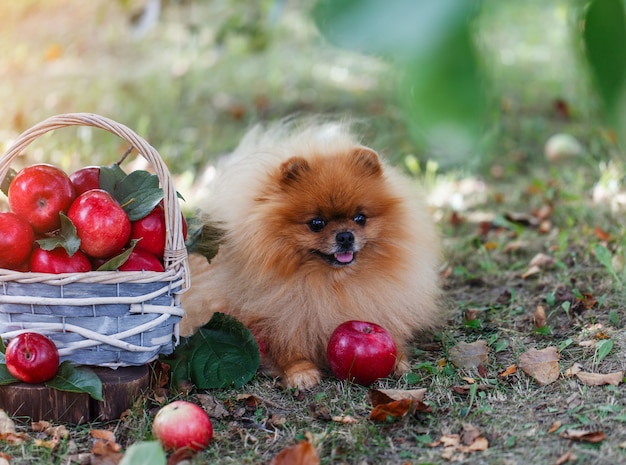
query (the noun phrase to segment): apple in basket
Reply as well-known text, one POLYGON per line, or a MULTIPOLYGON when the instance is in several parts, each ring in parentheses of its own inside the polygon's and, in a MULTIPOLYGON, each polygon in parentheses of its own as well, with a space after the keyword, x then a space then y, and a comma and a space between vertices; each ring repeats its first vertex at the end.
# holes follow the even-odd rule
POLYGON ((60 227, 59 211, 67 212, 76 195, 72 182, 64 171, 52 165, 46 164, 37 164, 21 169, 10 183, 8 191, 8 200, 11 211, 28 221, 31 225, 35 233, 47 233, 60 227))
POLYGON ((36 246, 31 255, 29 261, 29 270, 33 272, 50 273, 64 273, 87 272, 92 269, 90 260, 86 255, 79 250, 70 256, 64 248, 60 247, 50 250, 44 250, 36 246))
POLYGON ((94 189, 83 193, 76 198, 69 208, 67 215, 76 228, 76 232, 81 242, 81 249, 88 255, 95 258, 109 257, 117 253, 122 249, 129 239, 131 227, 130 221, 126 213, 116 200, 106 190, 94 189))
POLYGON ((34 239, 34 233, 29 223, 24 219, 12 212, 2 212, 0 215, 0 268, 17 269, 27 261, 32 249, 34 239))
POLYGON ((130 254, 128 258, 118 269, 121 271, 153 271, 162 272, 164 271, 164 267, 158 257, 142 249, 135 248, 130 254))
POLYGON ((100 166, 89 166, 87 167, 81 168, 69 175, 69 177, 73 184, 77 195, 79 195, 89 190, 100 188, 100 166))
POLYGON ((54 377, 58 369, 60 359, 58 351, 56 346, 52 340, 46 336, 35 332, 24 332, 10 340, 6 348, 5 359, 7 369, 11 375, 21 381, 34 384, 46 381, 54 377))
POLYGON ((213 431, 212 424, 208 415, 201 407, 193 403, 186 401, 178 400, 164 406, 158 411, 153 421, 152 429, 154 435, 161 443, 164 448, 168 450, 174 450, 184 448, 189 448, 196 451, 206 448, 213 436, 213 431))

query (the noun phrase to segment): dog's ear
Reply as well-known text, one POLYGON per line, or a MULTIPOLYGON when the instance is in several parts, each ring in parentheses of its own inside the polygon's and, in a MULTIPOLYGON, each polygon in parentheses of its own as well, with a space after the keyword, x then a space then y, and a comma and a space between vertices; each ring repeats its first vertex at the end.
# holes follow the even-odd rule
POLYGON ((302 175, 310 171, 310 166, 307 160, 301 157, 292 157, 281 164, 280 170, 281 176, 281 182, 288 185, 299 180, 302 175))
POLYGON ((382 173, 382 168, 378 154, 370 148, 363 146, 357 146, 352 153, 353 155, 354 165, 365 174, 371 176, 380 176, 382 173))

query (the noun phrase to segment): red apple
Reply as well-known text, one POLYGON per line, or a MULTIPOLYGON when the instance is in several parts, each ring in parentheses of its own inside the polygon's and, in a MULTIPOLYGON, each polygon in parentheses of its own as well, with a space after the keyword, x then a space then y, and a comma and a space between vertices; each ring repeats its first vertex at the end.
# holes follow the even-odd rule
POLYGON ((389 376, 395 367, 397 356, 397 349, 394 339, 386 329, 374 323, 352 320, 343 323, 336 328, 330 337, 327 349, 327 358, 331 369, 335 376, 342 380, 349 380, 364 386, 368 386, 378 379, 389 376))
POLYGON ((8 192, 9 208, 15 213, 28 221, 36 233, 45 233, 59 228, 60 224, 59 212, 66 212, 75 197, 75 193, 73 185, 66 173, 54 166, 46 164, 37 164, 22 169, 15 177, 10 184, 8 192))
POLYGON ((100 174, 100 167, 96 166, 89 166, 80 169, 71 174, 69 177, 76 191, 76 195, 79 195, 89 190, 101 188, 99 180, 100 174))
POLYGON ((154 255, 144 250, 135 248, 131 253, 127 260, 117 269, 121 271, 155 271, 162 272, 164 271, 164 267, 160 260, 154 255))
POLYGON ((165 213, 162 206, 157 205, 148 215, 141 219, 131 223, 131 239, 142 239, 137 243, 136 248, 145 250, 159 257, 163 257, 165 242, 165 213))
POLYGON ((59 354, 56 346, 52 340, 46 336, 38 333, 30 332, 24 332, 10 340, 6 348, 5 359, 7 369, 11 375, 23 382, 35 384, 44 382, 54 377, 58 369, 59 363, 59 354))
POLYGON ((35 238, 33 231, 29 223, 24 219, 12 212, 2 212, 0 215, 0 268, 17 269, 21 269, 21 265, 27 261, 32 249, 35 238))
POLYGON ((77 234, 81 241, 81 250, 91 257, 98 258, 111 256, 119 252, 126 243, 130 235, 130 221, 124 210, 108 192, 100 189, 86 191, 75 199, 69 209, 67 215, 76 227, 77 234))
POLYGON ((152 429, 153 433, 165 449, 172 450, 184 448, 189 448, 196 451, 206 448, 213 436, 213 428, 209 417, 201 407, 193 403, 186 401, 178 400, 162 407, 157 413, 153 421, 152 429))
POLYGON ((58 247, 49 251, 36 247, 31 254, 29 261, 29 270, 33 272, 52 273, 61 273, 86 272, 91 271, 91 263, 88 257, 80 251, 77 251, 70 257, 64 248, 58 247))

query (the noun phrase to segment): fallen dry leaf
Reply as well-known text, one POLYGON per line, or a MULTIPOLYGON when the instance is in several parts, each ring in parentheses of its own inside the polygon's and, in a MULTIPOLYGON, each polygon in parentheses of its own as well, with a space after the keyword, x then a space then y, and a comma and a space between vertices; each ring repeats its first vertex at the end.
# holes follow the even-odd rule
POLYGON ((13 421, 4 410, 0 409, 0 434, 16 433, 15 426, 13 421))
POLYGON ((531 349, 521 354, 520 353, 518 365, 522 371, 533 378, 537 382, 542 385, 547 385, 557 380, 560 374, 559 357, 556 347, 548 347, 541 350, 531 349))
POLYGON ((271 460, 270 465, 319 465, 320 461, 319 457, 315 448, 309 441, 301 441, 296 445, 283 450, 271 460))
POLYGON ((226 408, 223 402, 212 396, 208 394, 197 394, 196 396, 199 402, 202 407, 211 418, 220 419, 226 418, 231 415, 226 408))
POLYGON ((450 348, 449 353, 449 358, 452 363, 459 368, 474 368, 484 364, 488 361, 489 349, 486 341, 482 340, 479 340, 472 343, 459 342, 458 344, 450 348))
POLYGON ((547 319, 544 307, 540 305, 539 304, 535 310, 533 317, 534 323, 535 328, 541 328, 546 326, 547 324, 547 319))
POLYGON ((506 368, 499 376, 502 377, 506 377, 516 373, 517 371, 517 366, 518 365, 514 364, 506 368))
POLYGON ((458 394, 463 395, 467 395, 471 393, 472 389, 476 389, 478 391, 488 391, 494 389, 494 385, 482 384, 467 384, 465 385, 458 385, 452 386, 452 390, 458 394))
POLYGON ((603 230, 600 227, 596 226, 594 228, 594 232, 597 238, 602 241, 606 241, 607 242, 611 240, 611 235, 607 232, 603 230))
POLYGON ((370 416, 370 420, 382 422, 386 422, 398 419, 410 414, 414 414, 418 411, 425 412, 431 412, 431 407, 423 403, 426 389, 406 390, 380 390, 372 389, 369 393, 370 399, 373 407, 370 416))
POLYGON ((487 450, 489 446, 488 440, 482 436, 479 430, 471 424, 464 424, 461 434, 442 435, 439 440, 428 445, 432 448, 442 446, 444 449, 440 455, 447 460, 453 461, 460 457, 455 454, 464 454, 487 450))
POLYGON ((547 254, 539 253, 534 256, 530 261, 527 270, 520 276, 524 279, 539 273, 543 270, 551 266, 555 263, 555 259, 547 254))
POLYGON ((553 257, 543 253, 538 253, 529 261, 529 266, 537 266, 541 268, 549 267, 555 263, 555 259, 553 257))
POLYGON ((18 445, 23 443, 30 438, 26 433, 20 433, 16 432, 14 423, 12 420, 4 410, 0 409, 0 440, 7 443, 11 445, 18 445))
POLYGON ((120 461, 123 455, 121 452, 121 446, 116 441, 113 432, 106 430, 101 430, 91 430, 90 433, 93 439, 93 445, 91 450, 92 454, 101 457, 105 457, 109 461, 116 463, 120 461))
POLYGON ((580 363, 574 363, 564 374, 568 377, 576 376, 584 385, 593 386, 597 386, 609 384, 616 386, 622 382, 624 377, 624 372, 622 371, 604 374, 584 372, 580 363))
POLYGON ((562 426, 562 422, 557 420, 557 421, 554 422, 548 430, 548 434, 549 432, 550 434, 555 432, 562 426))
POLYGON ((358 423, 357 419, 349 415, 344 415, 346 416, 335 416, 331 417, 332 422, 347 424, 353 424, 358 423))
POLYGON ((560 456, 557 460, 554 465, 562 465, 570 461, 575 462, 578 460, 578 457, 570 451, 567 451, 567 452, 560 456))
POLYGON ((623 371, 604 374, 596 373, 590 373, 582 371, 578 371, 575 375, 584 385, 591 386, 610 385, 617 386, 623 381, 624 375, 623 371))
POLYGON ((567 429, 558 436, 568 439, 579 441, 581 442, 596 443, 602 442, 605 438, 605 434, 600 431, 589 431, 574 429, 567 429))
POLYGON ((524 279, 528 278, 541 272, 541 268, 537 266, 530 266, 521 276, 521 278, 524 279))

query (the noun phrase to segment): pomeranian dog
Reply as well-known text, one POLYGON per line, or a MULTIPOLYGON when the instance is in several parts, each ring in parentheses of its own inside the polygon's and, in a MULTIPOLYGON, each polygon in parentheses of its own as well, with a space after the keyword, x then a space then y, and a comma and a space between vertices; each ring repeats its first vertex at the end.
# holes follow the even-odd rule
POLYGON ((417 333, 432 330, 444 323, 445 317, 438 303, 440 292, 439 282, 440 248, 437 230, 414 184, 382 160, 375 151, 361 144, 346 123, 310 122, 299 125, 298 120, 252 130, 228 158, 203 209, 208 223, 217 225, 225 231, 217 254, 209 264, 203 256, 190 256, 191 289, 182 296, 182 305, 187 314, 181 321, 181 334, 188 335, 210 319, 215 311, 232 315, 249 327, 264 347, 263 366, 270 374, 281 377, 283 386, 304 389, 318 384, 327 367, 326 349, 331 333, 340 324, 351 319, 373 322, 385 327, 394 337, 399 352, 395 375, 407 372, 412 339, 417 333))

